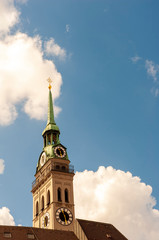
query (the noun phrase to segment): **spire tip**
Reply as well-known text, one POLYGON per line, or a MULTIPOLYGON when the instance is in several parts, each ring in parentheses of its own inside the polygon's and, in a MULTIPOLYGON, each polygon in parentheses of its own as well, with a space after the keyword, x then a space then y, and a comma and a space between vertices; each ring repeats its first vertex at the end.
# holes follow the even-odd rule
POLYGON ((51 84, 53 82, 50 77, 47 79, 47 80, 49 84, 48 88, 49 88, 50 91, 52 87, 51 84))

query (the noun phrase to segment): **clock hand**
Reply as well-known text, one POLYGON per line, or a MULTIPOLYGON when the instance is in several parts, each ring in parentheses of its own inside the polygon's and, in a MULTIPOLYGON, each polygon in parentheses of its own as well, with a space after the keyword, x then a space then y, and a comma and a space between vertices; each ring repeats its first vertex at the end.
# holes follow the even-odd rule
POLYGON ((44 219, 44 227, 46 227, 46 219, 44 219))
POLYGON ((62 156, 61 149, 59 150, 60 152, 60 156, 62 156))
POLYGON ((67 224, 66 216, 65 215, 63 209, 62 211, 63 215, 65 219, 65 223, 67 224))

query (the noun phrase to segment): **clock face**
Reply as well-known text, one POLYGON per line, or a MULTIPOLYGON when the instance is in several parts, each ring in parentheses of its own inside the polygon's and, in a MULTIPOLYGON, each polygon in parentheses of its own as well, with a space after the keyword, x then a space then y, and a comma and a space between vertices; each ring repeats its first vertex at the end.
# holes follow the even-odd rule
POLYGON ((64 148, 60 146, 58 146, 54 148, 54 152, 56 156, 62 158, 66 156, 66 152, 64 148))
POLYGON ((42 227, 45 228, 49 226, 50 222, 50 216, 48 212, 46 213, 45 213, 42 219, 42 227))
POLYGON ((56 214, 56 218, 57 222, 61 224, 62 225, 66 226, 71 224, 73 220, 73 216, 70 210, 64 207, 60 207, 62 208, 57 209, 56 214))
POLYGON ((40 165, 43 166, 45 164, 46 160, 46 153, 44 151, 41 155, 40 160, 40 165))

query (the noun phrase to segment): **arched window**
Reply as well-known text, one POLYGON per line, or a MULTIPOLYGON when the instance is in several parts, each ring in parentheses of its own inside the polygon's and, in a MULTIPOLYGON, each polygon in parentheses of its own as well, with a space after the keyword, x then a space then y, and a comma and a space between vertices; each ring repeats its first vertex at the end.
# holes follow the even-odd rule
POLYGON ((44 196, 42 196, 41 209, 43 212, 44 208, 44 196))
POLYGON ((51 134, 46 135, 48 136, 48 145, 52 144, 51 143, 51 134))
POLYGON ((61 168, 60 167, 59 165, 56 165, 56 168, 57 170, 61 168))
POLYGON ((37 200, 36 205, 36 216, 38 216, 39 212, 39 205, 37 200))
POLYGON ((65 202, 69 202, 68 193, 68 189, 65 189, 65 202))
POLYGON ((52 144, 56 144, 57 140, 56 142, 56 134, 54 132, 53 136, 53 140, 52 144))
POLYGON ((60 201, 62 201, 61 196, 61 190, 62 189, 58 188, 57 193, 58 197, 58 201, 62 202, 60 201))
POLYGON ((47 196, 47 205, 50 205, 50 191, 48 189, 47 196))
POLYGON ((46 136, 44 136, 44 148, 46 145, 46 136))
POLYGON ((64 166, 62 166, 62 171, 66 171, 66 167, 64 166))

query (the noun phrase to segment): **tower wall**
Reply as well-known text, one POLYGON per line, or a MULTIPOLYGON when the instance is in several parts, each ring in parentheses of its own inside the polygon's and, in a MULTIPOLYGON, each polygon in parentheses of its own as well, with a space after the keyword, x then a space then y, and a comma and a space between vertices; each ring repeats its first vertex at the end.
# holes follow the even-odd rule
MULTIPOLYGON (((73 231, 74 229, 74 207, 73 184, 73 178, 74 174, 72 173, 66 172, 62 172, 52 169, 51 166, 55 161, 54 159, 50 159, 41 169, 42 170, 35 175, 36 179, 36 180, 33 185, 32 191, 33 195, 33 227, 46 228, 51 229, 64 230, 68 230, 73 231), (57 221, 56 216, 56 211, 62 208, 67 209, 72 213, 73 217, 72 222, 68 225, 63 225, 57 221), (45 227, 44 219, 46 215, 49 216, 49 224, 45 227), (61 201, 59 201, 58 196, 58 189, 62 190, 61 191, 61 201), (68 194, 68 202, 66 202, 65 195, 65 190, 67 190, 68 194), (48 190, 50 193, 50 201, 48 205, 48 202, 48 190), (44 199, 44 207, 43 205, 42 196, 44 199), (37 201, 38 203, 38 213, 37 210, 37 201)), ((56 162, 59 161, 56 158, 56 162)))

